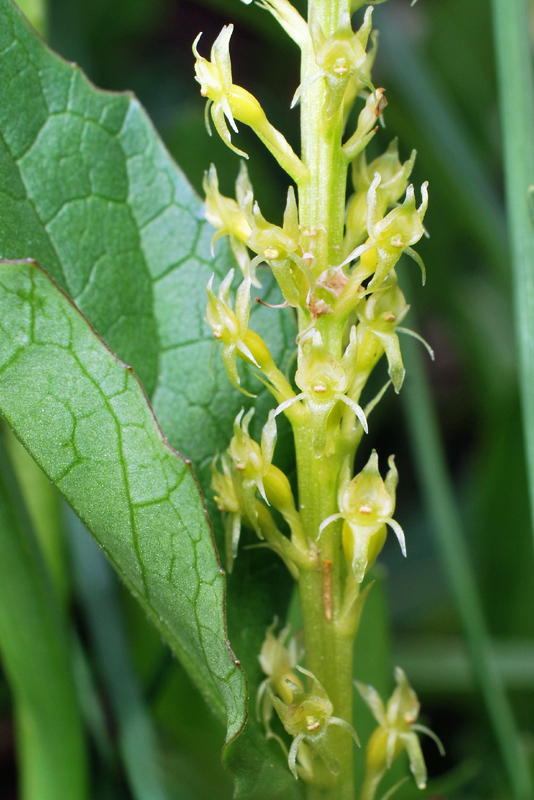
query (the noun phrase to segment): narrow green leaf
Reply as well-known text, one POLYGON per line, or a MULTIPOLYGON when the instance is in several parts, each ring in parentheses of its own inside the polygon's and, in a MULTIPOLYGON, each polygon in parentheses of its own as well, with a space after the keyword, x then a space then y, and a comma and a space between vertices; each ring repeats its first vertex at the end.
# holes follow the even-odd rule
POLYGON ((5 263, 0 263, 0 409, 23 443, 91 531, 158 628, 163 633, 220 719, 227 713, 228 738, 236 734, 244 723, 244 676, 236 666, 226 639, 223 615, 224 591, 223 573, 215 553, 211 531, 190 463, 176 454, 165 442, 137 378, 104 345, 70 301, 33 262, 5 263))
POLYGON ((65 624, 28 519, 23 510, 22 500, 2 442, 0 442, 0 650, 4 667, 15 701, 21 782, 21 797, 25 800, 84 800, 87 796, 87 774, 82 726, 75 691, 65 624))
POLYGON ((475 675, 482 694, 511 787, 517 800, 532 800, 534 792, 527 758, 519 737, 512 711, 492 655, 489 637, 477 588, 448 471, 431 396, 417 343, 410 340, 402 346, 407 375, 402 394, 417 470, 440 553, 446 570, 467 641, 475 675))
POLYGON ((534 81, 530 24, 531 10, 528 0, 492 0, 504 157, 508 227, 512 257, 516 318, 516 334, 519 357, 520 384, 523 412, 524 435, 529 477, 529 490, 534 532, 534 231, 531 213, 531 194, 534 181, 534 81))
POLYGON ((86 620, 92 646, 98 661, 98 667, 107 691, 117 729, 117 737, 125 772, 134 800, 165 800, 168 796, 164 786, 161 766, 158 762, 158 751, 155 731, 134 672, 119 602, 116 580, 113 571, 81 522, 71 510, 67 509, 67 524, 76 588, 86 620))
POLYGON ((69 581, 63 525, 60 516, 60 499, 56 489, 10 431, 6 428, 6 447, 21 489, 22 495, 30 516, 31 522, 60 600, 66 604, 69 592, 69 581))

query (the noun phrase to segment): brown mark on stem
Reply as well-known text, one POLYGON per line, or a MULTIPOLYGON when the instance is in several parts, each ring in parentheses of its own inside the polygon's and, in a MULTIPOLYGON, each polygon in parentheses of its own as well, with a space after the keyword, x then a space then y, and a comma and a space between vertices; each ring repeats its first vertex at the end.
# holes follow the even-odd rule
POLYGON ((323 604, 325 616, 328 622, 332 622, 332 560, 324 559, 322 563, 323 583, 323 604))

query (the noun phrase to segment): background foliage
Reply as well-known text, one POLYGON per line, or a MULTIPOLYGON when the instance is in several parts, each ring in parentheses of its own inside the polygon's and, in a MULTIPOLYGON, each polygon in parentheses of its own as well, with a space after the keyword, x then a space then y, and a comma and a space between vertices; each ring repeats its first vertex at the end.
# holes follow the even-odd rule
MULTIPOLYGON (((422 293, 414 279, 406 289, 418 317, 419 328, 436 352, 436 363, 426 365, 455 504, 454 532, 462 533, 492 643, 495 662, 508 692, 524 748, 534 762, 534 568, 515 354, 510 268, 504 218, 501 152, 490 9, 486 0, 423 0, 412 10, 404 0, 391 0, 375 12, 381 34, 376 69, 377 83, 387 88, 386 127, 372 144, 377 154, 397 135, 403 158, 416 146, 415 184, 430 180, 431 204, 425 221, 431 237, 418 246, 427 266, 428 282, 422 293)), ((402 400, 388 396, 375 413, 374 432, 360 454, 363 464, 371 447, 396 454, 401 479, 397 517, 407 533, 409 557, 405 562, 389 544, 383 556, 385 591, 378 594, 363 634, 368 649, 405 668, 419 694, 426 719, 445 742, 447 757, 440 759, 431 742, 425 749, 430 772, 437 780, 427 796, 500 799, 512 796, 491 695, 480 693, 481 663, 474 670, 464 636, 476 598, 458 595, 450 570, 463 569, 462 552, 444 548, 431 498, 422 496, 418 474, 417 430, 423 423, 411 382, 402 400)), ((97 86, 114 90, 132 89, 143 103, 174 157, 198 190, 209 162, 216 162, 223 191, 230 194, 239 164, 218 139, 205 134, 203 104, 192 76, 191 42, 201 29, 205 49, 226 22, 237 23, 231 50, 235 79, 260 98, 268 115, 295 148, 298 143, 297 114, 288 109, 298 79, 297 54, 265 12, 232 0, 49 0, 47 41, 62 55, 78 62, 97 86)), ((231 782, 218 763, 224 732, 128 594, 100 562, 84 554, 82 572, 87 583, 106 579, 105 608, 120 611, 115 629, 112 614, 94 612, 95 592, 80 579, 63 579, 93 672, 80 660, 85 713, 91 723, 94 797, 121 799, 147 797, 135 771, 136 758, 153 735, 154 759, 161 763, 170 798, 231 798, 231 782), (127 700, 121 697, 112 676, 118 669, 140 685, 139 736, 128 739, 127 700), (124 638, 122 650, 106 663, 106 642, 116 642, 120 630, 124 638), (155 724, 147 731, 147 708, 155 724)), ((245 129, 238 145, 251 154, 251 177, 264 214, 277 223, 286 188, 284 175, 245 129)), ((0 684, 0 784, 7 798, 15 795, 11 706, 9 690, 4 680, 0 684)), ((359 657, 358 677, 378 684, 388 679, 376 673, 371 657, 359 657)), ((233 644, 238 654, 259 636, 240 621, 233 644)), ((256 569, 271 574, 275 586, 281 575, 265 558, 256 569)), ((242 592, 253 578, 242 563, 242 592)), ((277 600, 281 614, 287 601, 282 585, 277 600)))

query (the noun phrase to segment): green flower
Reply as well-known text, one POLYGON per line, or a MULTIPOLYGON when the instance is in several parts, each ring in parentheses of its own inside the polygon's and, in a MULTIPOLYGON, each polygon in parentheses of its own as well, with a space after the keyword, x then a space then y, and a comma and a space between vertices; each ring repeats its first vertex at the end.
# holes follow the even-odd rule
POLYGON ((233 385, 245 394, 252 396, 241 387, 236 361, 237 357, 261 369, 272 363, 272 358, 266 345, 262 338, 247 327, 250 313, 250 290, 252 279, 250 272, 246 275, 237 292, 234 312, 229 299, 230 289, 234 274, 233 268, 221 283, 217 296, 212 290, 214 275, 210 279, 207 286, 208 300, 206 318, 207 323, 213 331, 213 337, 223 342, 222 358, 228 375, 233 385))
MULTIPOLYGON (((216 230, 212 240, 212 256, 215 240, 227 235, 237 262, 244 277, 251 271, 251 261, 246 244, 251 232, 250 226, 237 201, 220 194, 216 167, 212 164, 208 172, 204 173, 203 186, 205 197, 205 216, 208 221, 216 230)), ((241 168, 236 187, 238 192, 244 181, 248 181, 245 164, 241 161, 241 168)), ((260 286, 252 271, 252 283, 256 286, 260 286)))
POLYGON ((425 274, 424 265, 419 255, 412 249, 412 245, 418 242, 425 232, 423 221, 428 203, 427 181, 421 187, 422 201, 420 206, 416 208, 414 186, 408 186, 404 203, 383 216, 382 203, 378 190, 382 180, 380 173, 376 173, 367 194, 367 228, 369 235, 368 240, 351 252, 341 264, 344 265, 360 256, 360 266, 370 275, 375 273, 367 288, 368 293, 379 287, 394 267, 404 252, 418 263, 422 271, 424 282, 425 274))
POLYGON ((217 456, 213 459, 211 467, 212 475, 211 486, 214 492, 214 498, 220 511, 225 513, 224 525, 225 529, 225 546, 227 571, 231 574, 234 560, 237 554, 242 524, 248 527, 252 527, 246 513, 245 505, 240 485, 228 455, 224 454, 221 459, 222 473, 217 470, 217 456))
POLYGON ((299 778, 296 765, 299 748, 302 744, 308 745, 324 762, 328 770, 334 775, 339 773, 339 766, 328 737, 328 727, 338 726, 351 735, 359 746, 359 741, 354 728, 346 721, 333 715, 333 705, 322 685, 312 673, 297 665, 297 670, 308 677, 311 684, 310 691, 305 691, 300 683, 295 683, 286 677, 285 681, 290 692, 290 702, 286 702, 275 694, 269 685, 268 689, 272 703, 285 729, 293 738, 288 757, 288 765, 295 779, 299 778))
POLYGON ((366 773, 361 795, 362 800, 373 800, 378 784, 395 759, 406 749, 411 769, 419 789, 426 788, 427 772, 417 733, 423 733, 431 737, 436 743, 442 755, 444 755, 442 744, 436 735, 425 726, 416 723, 419 714, 420 706, 417 696, 411 687, 404 672, 400 667, 396 667, 394 674, 397 685, 386 707, 376 690, 371 686, 356 682, 358 690, 374 716, 378 724, 369 741, 366 750, 366 773))
POLYGON ((351 25, 351 18, 348 12, 342 13, 340 26, 334 34, 327 38, 324 33, 311 4, 309 28, 314 50, 315 59, 319 70, 313 74, 297 89, 292 102, 292 107, 297 103, 303 91, 320 78, 324 78, 326 85, 326 118, 331 119, 342 104, 350 79, 356 79, 360 88, 366 87, 374 93, 374 87, 370 79, 367 46, 372 28, 372 8, 367 9, 362 26, 355 34, 351 25))
POLYGON ((199 54, 197 47, 201 34, 197 36, 193 45, 193 52, 196 58, 195 65, 196 80, 201 85, 201 94, 209 100, 206 106, 206 126, 210 134, 209 117, 210 111, 215 128, 225 143, 235 152, 243 157, 248 158, 247 154, 235 147, 232 143, 228 123, 233 131, 237 132, 236 119, 250 126, 281 165, 295 181, 305 180, 308 176, 308 170, 292 149, 283 135, 270 124, 258 100, 244 88, 232 83, 232 75, 229 44, 233 29, 233 25, 224 26, 212 47, 209 61, 199 54))
POLYGON ((305 306, 307 297, 313 286, 313 279, 309 263, 305 260, 300 241, 300 233, 298 213, 294 190, 290 187, 288 192, 282 227, 269 223, 263 216, 251 190, 245 196, 242 202, 242 209, 251 231, 247 244, 258 255, 251 262, 252 269, 264 261, 269 264, 280 287, 286 302, 293 307, 305 306))
POLYGON ((193 52, 196 58, 195 67, 196 79, 201 87, 201 94, 209 100, 206 106, 206 123, 208 131, 211 135, 208 115, 210 111, 216 130, 228 146, 238 154, 244 157, 249 157, 245 153, 234 146, 231 141, 231 135, 227 125, 227 120, 234 132, 238 132, 231 104, 233 90, 231 62, 229 51, 229 44, 233 31, 233 25, 228 25, 223 27, 212 47, 209 61, 199 54, 197 45, 202 34, 199 33, 193 44, 193 52))
POLYGON ((396 393, 400 391, 404 380, 405 372, 399 342, 398 333, 407 334, 419 340, 426 348, 433 360, 434 354, 432 349, 423 338, 416 333, 399 325, 406 316, 410 307, 406 302, 404 295, 398 286, 396 273, 392 271, 380 288, 358 305, 356 312, 360 322, 357 327, 358 349, 357 373, 360 380, 365 380, 384 350, 388 363, 388 371, 396 393))
POLYGON ((262 706, 262 720, 269 734, 271 734, 270 727, 273 705, 267 688, 270 687, 282 700, 288 704, 292 702, 292 691, 286 680, 303 689, 302 683, 295 670, 297 666, 298 654, 296 638, 291 637, 287 646, 286 645, 290 630, 289 624, 284 627, 278 636, 273 635, 277 624, 277 620, 269 627, 258 658, 263 672, 267 676, 258 689, 257 702, 257 712, 262 706))
POLYGON ((308 335, 302 338, 299 344, 299 367, 295 376, 295 382, 302 392, 284 402, 276 409, 276 414, 285 411, 298 401, 304 401, 310 413, 313 427, 313 442, 316 458, 324 452, 327 442, 329 416, 338 402, 343 403, 351 409, 359 420, 363 428, 367 432, 367 423, 363 408, 346 394, 354 378, 357 346, 356 339, 356 330, 353 326, 351 330, 349 343, 342 358, 339 362, 333 358, 324 346, 321 335, 318 330, 311 330, 308 335))
POLYGON ((392 517, 395 507, 395 497, 398 475, 392 455, 388 460, 389 468, 385 483, 379 474, 377 452, 373 451, 365 468, 348 483, 341 486, 338 499, 339 512, 325 519, 319 529, 320 534, 331 523, 338 519, 344 519, 343 534, 343 546, 346 559, 357 582, 361 583, 366 573, 375 561, 385 542, 387 524, 395 532, 404 556, 406 556, 405 538, 402 528, 392 517))
POLYGON ((346 228, 344 247, 344 252, 348 253, 361 243, 367 237, 367 195, 375 174, 380 174, 381 180, 376 192, 376 197, 379 213, 383 216, 391 206, 395 204, 406 191, 409 177, 415 161, 417 151, 413 150, 409 160, 402 164, 399 159, 397 139, 390 143, 388 148, 383 154, 367 164, 364 151, 353 161, 352 170, 352 180, 355 192, 350 199, 347 207, 346 228))

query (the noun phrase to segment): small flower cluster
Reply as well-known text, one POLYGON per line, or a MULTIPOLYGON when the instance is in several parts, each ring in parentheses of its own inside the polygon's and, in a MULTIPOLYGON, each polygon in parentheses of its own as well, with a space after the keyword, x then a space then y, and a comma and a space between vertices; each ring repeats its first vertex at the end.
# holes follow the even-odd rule
POLYGON ((212 463, 212 484, 219 509, 227 514, 225 522, 227 567, 231 573, 238 547, 242 525, 254 530, 260 539, 280 555, 294 576, 298 578, 298 566, 304 557, 305 546, 300 517, 296 509, 292 490, 286 475, 271 462, 276 442, 276 426, 272 410, 262 432, 261 447, 249 435, 249 424, 255 409, 251 409, 245 414, 243 409, 234 421, 234 433, 229 446, 220 459, 222 472, 217 469, 217 456, 212 463), (292 535, 291 540, 281 533, 269 509, 271 505, 281 514, 289 526, 292 535))
POLYGON ((309 782, 313 781, 313 759, 320 757, 334 776, 339 768, 327 733, 332 726, 340 727, 352 737, 359 747, 359 739, 352 725, 333 715, 333 705, 323 687, 314 674, 297 664, 296 639, 292 637, 287 648, 285 642, 289 633, 289 627, 284 628, 277 638, 273 635, 276 623, 269 627, 259 657, 261 667, 266 676, 258 691, 258 706, 263 705, 263 720, 270 738, 275 738, 281 745, 288 758, 288 765, 295 778, 301 777, 309 782), (284 730, 293 738, 288 752, 281 737, 272 733, 270 725, 273 708, 276 712, 284 730), (309 689, 305 688, 302 680, 297 673, 306 677, 309 689))

